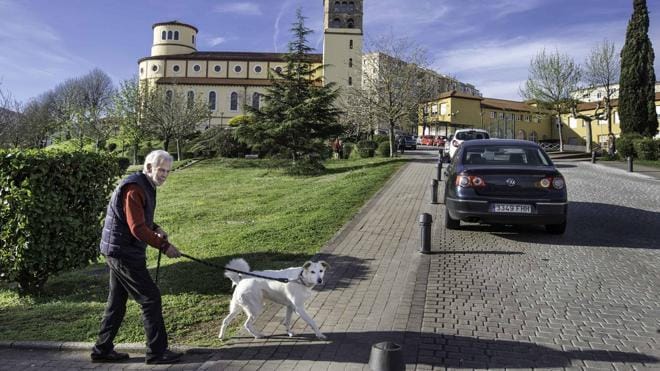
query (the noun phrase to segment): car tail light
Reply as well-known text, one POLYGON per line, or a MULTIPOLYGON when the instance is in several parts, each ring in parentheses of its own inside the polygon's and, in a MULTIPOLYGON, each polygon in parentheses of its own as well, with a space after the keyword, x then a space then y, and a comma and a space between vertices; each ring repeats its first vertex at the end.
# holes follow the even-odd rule
POLYGON ((477 176, 460 175, 456 177, 455 185, 464 188, 482 188, 486 186, 485 180, 481 177, 477 176))
POLYGON ((565 186, 565 182, 563 178, 561 177, 548 177, 541 179, 537 184, 539 187, 548 189, 553 188, 559 190, 564 188, 565 186))

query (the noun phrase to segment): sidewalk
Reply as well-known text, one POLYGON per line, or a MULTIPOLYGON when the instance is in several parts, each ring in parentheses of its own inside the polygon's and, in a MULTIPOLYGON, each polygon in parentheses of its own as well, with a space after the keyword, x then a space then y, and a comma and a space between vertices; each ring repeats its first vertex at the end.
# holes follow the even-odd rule
MULTIPOLYGON (((303 370, 366 370, 372 345, 379 342, 391 341, 403 346, 403 355, 409 368, 414 369, 418 354, 419 335, 421 331, 426 291, 426 278, 429 269, 428 256, 419 253, 420 239, 419 215, 425 212, 431 214, 435 223, 433 239, 437 239, 441 218, 441 207, 430 203, 431 181, 435 173, 436 153, 415 151, 405 153, 412 160, 400 169, 392 178, 322 250, 319 256, 331 265, 326 283, 307 303, 307 310, 328 337, 326 341, 317 341, 306 323, 295 316, 294 332, 300 335, 289 339, 280 323, 285 315, 281 306, 269 305, 255 326, 268 336, 264 339, 254 340, 243 331, 220 349, 181 349, 188 351, 183 362, 170 369, 303 370)), ((81 369, 96 365, 89 362, 89 350, 93 344, 79 343, 0 343, 0 370, 41 369, 81 369)), ((128 363, 101 365, 108 368, 151 368, 144 365, 144 350, 135 344, 122 347, 130 351, 132 358, 128 363)), ((209 336, 217 336, 218 328, 209 329, 209 336)))

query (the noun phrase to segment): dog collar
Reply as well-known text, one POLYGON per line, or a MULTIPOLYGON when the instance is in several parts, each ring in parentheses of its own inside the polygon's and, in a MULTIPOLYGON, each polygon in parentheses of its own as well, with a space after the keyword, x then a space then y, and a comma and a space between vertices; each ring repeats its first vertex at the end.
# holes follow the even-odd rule
POLYGON ((303 278, 303 271, 302 269, 297 279, 293 281, 289 281, 291 282, 295 282, 300 281, 300 284, 307 287, 313 287, 314 285, 315 284, 310 285, 306 283, 305 282, 303 278))

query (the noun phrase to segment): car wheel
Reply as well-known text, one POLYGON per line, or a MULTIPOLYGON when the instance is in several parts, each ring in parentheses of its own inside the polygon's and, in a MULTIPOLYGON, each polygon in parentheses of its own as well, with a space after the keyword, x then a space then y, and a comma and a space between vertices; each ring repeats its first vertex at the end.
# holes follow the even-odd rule
POLYGON ((445 225, 446 229, 459 229, 460 227, 460 220, 454 219, 452 219, 447 209, 447 207, 445 207, 445 225))
POLYGON ((548 233, 555 234, 562 234, 565 232, 567 224, 565 220, 563 223, 557 224, 551 224, 545 225, 545 228, 548 233))

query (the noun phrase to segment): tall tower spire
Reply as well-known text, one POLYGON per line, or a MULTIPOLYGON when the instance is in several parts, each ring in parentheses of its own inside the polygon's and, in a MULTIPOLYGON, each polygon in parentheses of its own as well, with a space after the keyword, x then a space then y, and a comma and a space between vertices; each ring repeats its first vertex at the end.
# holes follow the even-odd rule
POLYGON ((361 87, 362 63, 363 29, 363 0, 323 0, 324 6, 324 31, 323 54, 323 64, 326 65, 324 72, 324 83, 335 82, 340 88, 361 87))

